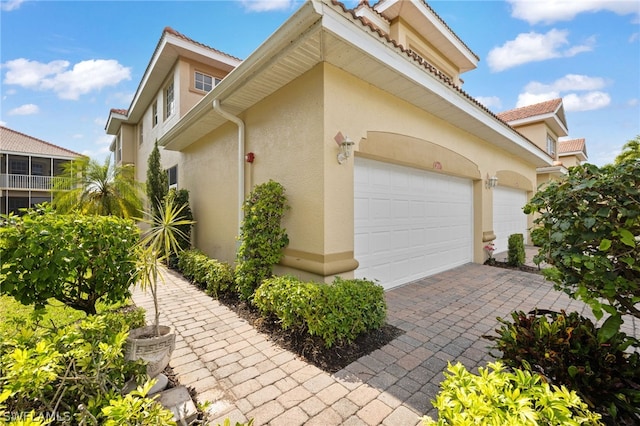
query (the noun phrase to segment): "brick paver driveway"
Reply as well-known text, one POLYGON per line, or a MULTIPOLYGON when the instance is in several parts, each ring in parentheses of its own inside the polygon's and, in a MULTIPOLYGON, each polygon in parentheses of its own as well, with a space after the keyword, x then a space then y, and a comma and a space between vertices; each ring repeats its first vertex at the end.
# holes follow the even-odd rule
MULTIPOLYGON (((460 361, 471 370, 494 359, 487 348, 490 343, 480 336, 492 332, 498 325, 496 317, 508 317, 513 310, 529 311, 535 308, 577 310, 589 317, 589 311, 583 303, 569 299, 565 294, 557 291, 539 275, 474 264, 470 264, 388 291, 388 322, 406 332, 384 347, 362 358, 332 376, 299 359, 293 354, 276 346, 228 309, 195 288, 173 272, 169 272, 165 283, 160 285, 161 321, 176 328, 177 344, 171 363, 181 383, 195 388, 201 401, 208 400, 213 403, 210 409, 215 424, 228 417, 234 422, 254 418, 256 425, 416 425, 424 413, 435 415, 429 401, 435 397, 447 361, 460 361)), ((153 310, 151 297, 135 290, 134 301, 151 315, 153 310)), ((626 333, 637 335, 633 321, 624 325, 626 333)))

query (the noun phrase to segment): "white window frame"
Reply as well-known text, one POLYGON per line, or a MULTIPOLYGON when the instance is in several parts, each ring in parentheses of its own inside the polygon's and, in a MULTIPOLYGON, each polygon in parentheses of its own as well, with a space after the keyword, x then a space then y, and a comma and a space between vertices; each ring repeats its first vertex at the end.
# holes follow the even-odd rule
POLYGON ((194 75, 194 86, 196 90, 207 92, 211 91, 216 84, 216 80, 220 81, 209 75, 195 70, 194 75))
POLYGON ((167 181, 169 185, 169 188, 176 188, 177 190, 178 180, 178 176, 177 165, 175 165, 165 170, 167 174, 167 181), (171 179, 171 171, 174 170, 175 181, 172 184, 171 179))
POLYGON ((168 118, 175 113, 175 98, 174 85, 173 81, 166 86, 165 91, 165 117, 168 118))
POLYGON ((158 116, 157 99, 155 99, 153 104, 152 107, 152 127, 155 127, 158 123, 158 116))
POLYGON ((551 156, 555 158, 557 149, 557 143, 556 141, 551 135, 547 134, 547 153, 551 156))

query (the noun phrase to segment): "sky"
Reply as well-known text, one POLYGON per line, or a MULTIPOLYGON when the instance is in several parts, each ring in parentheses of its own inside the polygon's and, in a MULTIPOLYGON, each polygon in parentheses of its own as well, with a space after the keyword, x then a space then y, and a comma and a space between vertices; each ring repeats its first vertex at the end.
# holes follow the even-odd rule
MULTIPOLYGON (((188 37, 244 60, 279 27, 302 3, 293 0, 99 1, 0 0, 0 124, 4 126, 102 161, 108 156, 112 136, 106 135, 104 128, 111 108, 127 109, 165 27, 169 26, 188 37)), ((625 143, 640 134, 640 0, 585 0, 436 0, 427 2, 480 59, 477 68, 462 75, 465 91, 496 113, 559 97, 563 98, 570 138, 586 138, 589 162, 600 166, 612 162, 625 143)), ((355 7, 357 0, 345 0, 346 7, 355 7)))

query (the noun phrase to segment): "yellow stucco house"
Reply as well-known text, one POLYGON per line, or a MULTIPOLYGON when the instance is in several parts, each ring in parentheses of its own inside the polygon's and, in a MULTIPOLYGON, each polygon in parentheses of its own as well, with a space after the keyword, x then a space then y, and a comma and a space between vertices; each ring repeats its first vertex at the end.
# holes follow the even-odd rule
POLYGON ((370 7, 365 1, 352 11, 331 0, 310 0, 306 2, 248 58, 241 60, 197 42, 166 27, 128 110, 112 109, 105 130, 115 138, 112 147, 118 163, 135 163, 139 180, 145 181, 147 158, 156 140, 161 148, 163 166, 168 170, 171 185, 188 189, 195 220, 193 243, 213 258, 234 262, 242 201, 255 185, 272 179, 284 185, 291 209, 283 220, 291 241, 277 272, 289 272, 306 279, 331 280, 334 275, 376 278, 386 289, 463 264, 485 261, 484 244, 494 240, 498 251, 505 250, 508 234, 527 231, 530 225, 521 208, 537 187, 538 171, 553 166, 557 158, 473 99, 462 88, 461 74, 476 68, 479 59, 423 0, 383 0, 370 7))
POLYGON ((562 139, 568 137, 568 128, 562 99, 559 98, 498 113, 497 116, 525 136, 549 155, 554 160, 552 166, 538 167, 537 172, 537 185, 539 186, 553 179, 558 179, 565 175, 569 168, 587 161, 586 143, 584 138, 574 139, 562 139))

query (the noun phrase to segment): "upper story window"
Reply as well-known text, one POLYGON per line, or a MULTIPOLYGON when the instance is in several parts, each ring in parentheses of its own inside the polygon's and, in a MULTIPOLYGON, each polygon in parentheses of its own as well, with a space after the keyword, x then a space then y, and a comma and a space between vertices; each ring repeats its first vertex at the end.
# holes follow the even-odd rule
POLYGON ((547 152, 550 156, 555 158, 556 154, 556 142, 554 138, 549 135, 547 135, 547 152))
POLYGON ((213 77, 196 71, 195 74, 195 87, 196 89, 208 92, 212 90, 213 86, 213 77))
POLYGON ((194 85, 195 89, 207 92, 211 91, 213 87, 220 83, 221 79, 213 77, 209 75, 196 71, 195 70, 194 85))
POLYGON ((175 111, 175 106, 174 85, 173 81, 165 88, 165 100, 166 104, 165 115, 168 119, 175 111))
POLYGON ((27 158, 20 158, 22 157, 14 158, 9 157, 9 174, 28 175, 28 168, 29 162, 27 158))
POLYGON ((152 127, 156 126, 158 123, 158 115, 157 100, 154 100, 154 102, 152 106, 152 127))
POLYGON ((176 188, 177 186, 177 165, 167 169, 167 172, 169 188, 176 188))
POLYGON ((141 121, 138 126, 139 127, 138 142, 139 145, 142 145, 143 141, 144 132, 143 131, 143 122, 141 121))

